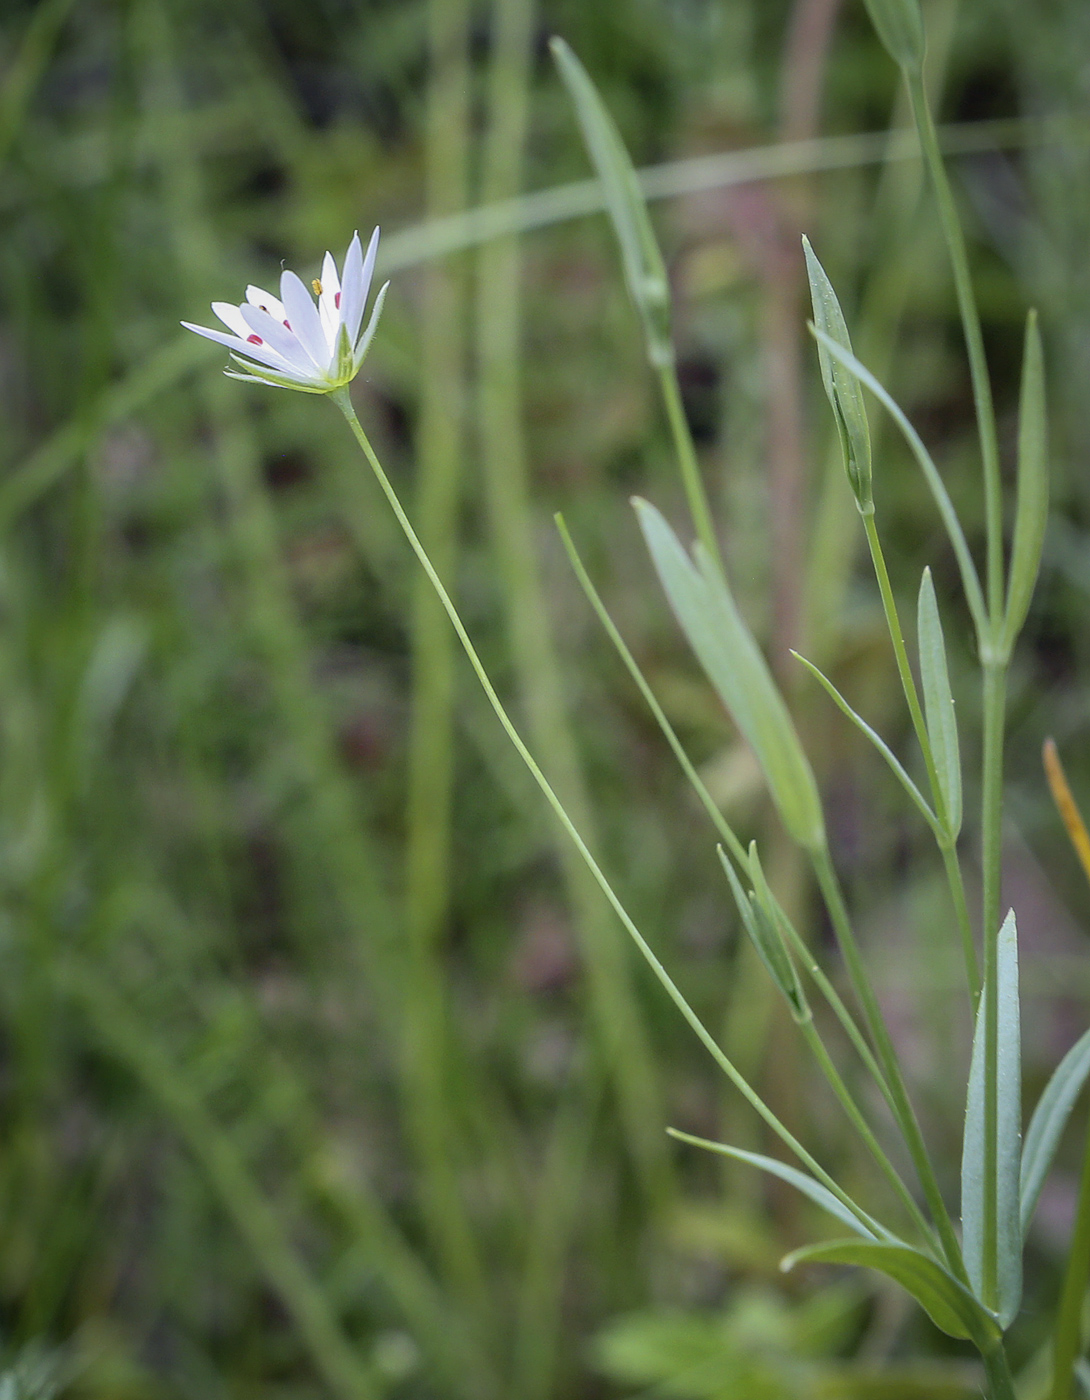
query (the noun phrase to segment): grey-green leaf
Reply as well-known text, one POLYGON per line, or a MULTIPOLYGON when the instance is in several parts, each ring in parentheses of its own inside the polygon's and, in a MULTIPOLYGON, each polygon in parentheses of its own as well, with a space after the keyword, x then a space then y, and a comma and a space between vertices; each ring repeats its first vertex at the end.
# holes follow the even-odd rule
MULTIPOLYGON (((793 1016, 798 1020, 808 1019, 811 1013, 779 926, 771 896, 756 888, 752 895, 747 895, 723 847, 718 847, 718 854, 732 891, 744 927, 754 947, 777 987, 789 1003, 793 1016)), ((755 846, 750 846, 751 869, 756 857, 755 846)))
POLYGON ((824 821, 816 782, 789 713, 758 646, 739 613, 723 575, 698 544, 694 563, 660 513, 648 503, 637 498, 634 503, 643 534, 670 605, 700 664, 756 756, 788 833, 805 849, 815 851, 825 848, 824 821))
MULTIPOLYGON (((866 514, 873 512, 871 444, 865 404, 860 381, 833 357, 819 339, 818 344, 819 366, 824 387, 836 420, 846 471, 860 510, 866 514)), ((850 353, 851 344, 842 310, 831 283, 804 235, 803 245, 810 287, 815 326, 850 353)))
POLYGON ((870 1241, 879 1240, 880 1226, 872 1231, 826 1188, 811 1176, 781 1161, 669 1128, 668 1133, 676 1140, 711 1151, 753 1166, 790 1184, 824 1210, 870 1241))
POLYGON ((1027 1231, 1035 1210, 1040 1193, 1074 1104, 1090 1073, 1090 1030, 1088 1030, 1065 1055, 1046 1086, 1031 1119, 1026 1135, 1022 1154, 1020 1215, 1023 1234, 1027 1231))
POLYGON ((918 645, 926 725, 936 771, 937 782, 945 810, 945 823, 949 837, 956 838, 962 823, 962 787, 958 737, 954 705, 949 680, 944 638, 930 568, 924 568, 918 599, 918 645))
MULTIPOLYGON (((996 1239, 996 1294, 993 1308, 1005 1329, 1017 1314, 1022 1288, 1022 1235, 1020 1218, 1021 1100, 1020 1027, 1016 920, 1012 909, 1006 916, 998 937, 997 985, 998 993, 995 1161, 996 1239)), ((993 1301, 985 1296, 985 1175, 988 1157, 985 1139, 986 994, 979 1003, 972 1053, 963 1144, 962 1177, 963 1254, 973 1291, 989 1307, 993 1301)))
POLYGON ((883 45, 901 68, 911 73, 919 73, 922 67, 925 50, 925 35, 919 0, 864 0, 873 24, 883 45))
POLYGON ((873 1269, 893 1279, 915 1298, 941 1330, 953 1337, 972 1340, 985 1349, 993 1345, 999 1333, 995 1320, 957 1280, 932 1258, 902 1243, 843 1240, 799 1249, 786 1257, 780 1267, 787 1270, 802 1262, 854 1265, 873 1269))
POLYGON ((1039 570, 1048 513, 1049 495, 1046 406, 1042 347, 1035 312, 1031 311, 1026 323, 1019 416, 1017 498, 1004 629, 1005 643, 1012 646, 1025 620, 1039 570))
POLYGON ((588 73, 568 45, 557 36, 549 44, 559 71, 573 101, 585 144, 603 187, 607 207, 620 247, 627 286, 644 324, 649 357, 655 365, 670 364, 674 358, 670 326, 670 294, 666 269, 631 160, 614 122, 588 73))

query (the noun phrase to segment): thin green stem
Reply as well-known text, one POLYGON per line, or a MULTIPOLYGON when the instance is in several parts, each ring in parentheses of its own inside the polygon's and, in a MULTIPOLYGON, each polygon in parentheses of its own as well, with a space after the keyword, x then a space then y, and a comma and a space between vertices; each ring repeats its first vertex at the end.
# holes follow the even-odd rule
POLYGON ((998 936, 1000 924, 1003 757, 1006 673, 1005 664, 986 658, 984 665, 983 702, 984 717, 982 793, 983 982, 985 1041, 983 1205, 983 1230, 982 1291, 985 1304, 995 1307, 998 1294, 997 1106, 998 1100, 998 936))
POLYGON ((456 609, 409 520, 354 411, 347 387, 328 394, 344 415, 369 464, 407 540, 445 610, 473 670, 500 724, 621 922, 655 976, 717 1064, 765 1122, 812 1174, 836 1196, 870 1231, 875 1225, 782 1123, 730 1061, 684 997, 631 918, 511 720, 494 687, 456 609))
POLYGON ((981 1353, 988 1385, 988 1400, 1018 1400, 1002 1340, 996 1342, 991 1348, 981 1353))
POLYGON ((812 856, 813 868, 834 928, 847 970, 878 1058, 893 1096, 892 1108, 917 1173, 926 1200, 939 1233, 948 1266, 960 1281, 968 1285, 967 1274, 954 1227, 944 1202, 903 1078, 894 1048, 874 992, 866 973, 835 872, 827 851, 823 849, 812 856))
POLYGON ((873 513, 863 516, 866 536, 878 584, 887 626, 893 647, 899 676, 915 732, 920 746, 937 815, 945 829, 948 820, 941 789, 938 781, 929 737, 907 651, 896 605, 873 513))
POLYGON ((939 1246, 934 1231, 898 1172, 881 1146, 828 1053, 812 1021, 807 1019, 799 1024, 807 1044, 845 1113, 922 1236, 934 1250, 939 1246))
POLYGON ((1053 1341, 1053 1373, 1049 1400, 1071 1400, 1074 1364, 1082 1353, 1082 1315, 1090 1274, 1090 1128, 1088 1128, 1083 1160, 1075 1225, 1070 1244, 1053 1341))
POLYGON ((864 517, 865 530, 903 690, 923 756, 938 822, 936 837, 942 856, 957 920, 974 1013, 980 994, 981 978, 968 912, 962 874, 955 850, 942 790, 939 784, 929 737, 906 647, 877 529, 873 514, 864 517))
MULTIPOLYGON (((748 854, 720 810, 690 759, 631 652, 605 607, 578 553, 562 516, 558 514, 554 517, 574 571, 591 605, 644 698, 689 782, 724 843, 743 870, 748 870, 748 854)), ((784 918, 784 927, 800 960, 842 1026, 892 1111, 893 1101, 887 1082, 857 1023, 790 919, 784 918)))
POLYGON ((670 363, 659 366, 660 383, 688 504, 698 538, 722 572, 723 561, 699 467, 691 431, 684 410, 675 362, 671 359, 670 363))
POLYGON ((989 611, 994 625, 998 627, 1003 605, 1003 565, 1002 504, 996 422, 979 315, 970 275, 964 236, 943 161, 923 81, 921 75, 906 75, 914 119, 934 190, 943 233, 952 267, 956 294, 968 353, 980 444, 984 481, 987 542, 987 583, 989 611))

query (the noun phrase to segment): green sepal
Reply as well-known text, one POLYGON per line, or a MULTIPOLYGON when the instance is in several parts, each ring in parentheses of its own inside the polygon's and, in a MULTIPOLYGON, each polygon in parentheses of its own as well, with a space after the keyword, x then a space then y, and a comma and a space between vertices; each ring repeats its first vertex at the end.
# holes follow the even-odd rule
POLYGON ((901 68, 910 74, 919 74, 922 69, 925 52, 925 33, 919 0, 864 0, 875 29, 883 45, 901 68))

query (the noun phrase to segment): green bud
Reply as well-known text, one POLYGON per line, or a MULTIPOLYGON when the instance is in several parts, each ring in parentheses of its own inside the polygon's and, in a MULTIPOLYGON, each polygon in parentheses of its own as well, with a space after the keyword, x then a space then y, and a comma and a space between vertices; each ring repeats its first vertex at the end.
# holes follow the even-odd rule
POLYGON ((882 43, 898 65, 907 72, 918 74, 922 68, 925 51, 925 34, 919 0, 865 0, 868 13, 882 43))
MULTIPOLYGON (((828 352, 827 348, 818 341, 818 356, 823 385, 834 414, 848 478, 861 514, 873 513, 872 466, 869 426, 861 386, 857 378, 828 352)), ((804 235, 803 244, 816 328, 850 352, 852 348, 844 317, 833 287, 807 239, 804 235)))

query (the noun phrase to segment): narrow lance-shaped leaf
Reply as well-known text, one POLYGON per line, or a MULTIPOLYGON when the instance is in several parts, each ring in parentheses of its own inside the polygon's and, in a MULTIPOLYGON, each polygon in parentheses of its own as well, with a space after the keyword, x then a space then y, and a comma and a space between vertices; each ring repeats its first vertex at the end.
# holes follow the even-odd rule
POLYGON ((1019 415, 1017 496, 1004 629, 1005 644, 1012 645, 1024 623, 1038 575, 1048 514, 1049 487, 1047 453, 1047 428, 1043 356, 1036 314, 1031 310, 1026 323, 1019 415))
POLYGON ((1086 1031, 1066 1054, 1048 1082, 1033 1114, 1026 1135, 1022 1154, 1020 1204, 1022 1234, 1027 1231, 1035 1210, 1039 1196, 1075 1102, 1090 1073, 1090 1031, 1086 1031))
MULTIPOLYGON (((1013 911, 1008 912, 999 934, 997 964, 998 1002, 997 1084, 995 1143, 996 1258, 994 1310, 1005 1329, 1017 1314, 1022 1288, 1022 1234, 1020 1220, 1021 1097, 1020 1026, 1016 921, 1013 911)), ((963 1145, 962 1176, 963 1253, 973 1291, 986 1305, 990 1305, 985 1293, 985 1174, 988 1157, 985 1139, 985 1033, 986 997, 980 998, 971 1061, 963 1145)))
POLYGON ((922 67, 925 50, 925 35, 919 0, 864 0, 873 24, 884 46, 900 67, 910 73, 918 73, 922 67))
MULTIPOLYGON (((836 420, 847 475, 861 514, 873 514, 872 467, 869 425, 861 386, 857 378, 838 361, 832 358, 824 345, 818 340, 819 366, 824 387, 836 420)), ((804 236, 803 245, 811 294, 815 326, 850 353, 851 343, 840 305, 830 281, 813 251, 808 239, 804 236)))
MULTIPOLYGON (((811 1013, 799 982, 796 971, 774 917, 763 907, 757 894, 747 895, 726 853, 719 847, 718 854, 729 883, 746 933, 777 987, 787 1000, 796 1019, 808 1019, 811 1013)), ((755 851, 751 846, 751 860, 755 851)))
POLYGON ((894 1280, 913 1296, 940 1329, 954 1338, 971 1339, 982 1349, 988 1349, 1000 1335, 996 1321, 959 1282, 931 1257, 902 1243, 844 1240, 802 1248, 787 1256, 780 1265, 782 1269, 789 1270, 799 1263, 810 1262, 851 1265, 871 1268, 894 1280))
POLYGON ((568 45, 557 36, 549 44, 562 78, 573 101, 588 152, 602 182, 608 211, 620 246, 627 285, 644 324, 649 358, 654 365, 669 365, 674 356, 670 327, 670 294, 666 270, 632 163, 614 122, 588 73, 568 45))
POLYGON ((758 646, 739 613, 722 574, 698 544, 695 564, 660 513, 648 503, 637 498, 633 504, 660 580, 675 615, 703 669, 756 756, 786 828, 799 845, 812 852, 825 846, 824 822, 816 782, 789 713, 758 646))
POLYGON ((678 1141, 710 1151, 753 1166, 793 1186, 821 1208, 857 1232, 865 1239, 874 1241, 889 1234, 874 1221, 874 1230, 858 1218, 833 1194, 811 1176, 779 1160, 668 1128, 667 1133, 678 1141))
POLYGON ((931 747, 939 790, 943 801, 946 828, 950 838, 956 838, 962 823, 962 792, 959 747, 954 704, 949 681, 944 638, 930 568, 924 568, 918 599, 918 645, 927 734, 931 747))

